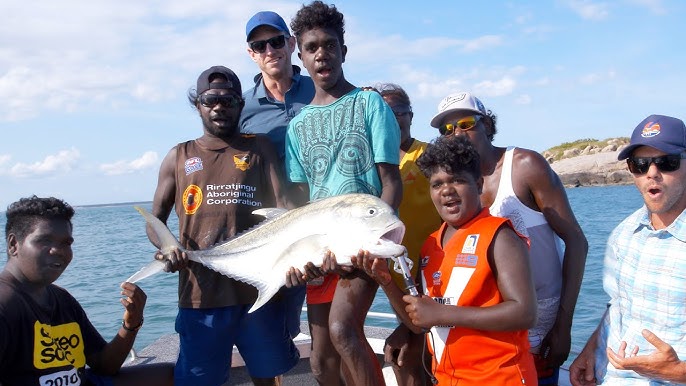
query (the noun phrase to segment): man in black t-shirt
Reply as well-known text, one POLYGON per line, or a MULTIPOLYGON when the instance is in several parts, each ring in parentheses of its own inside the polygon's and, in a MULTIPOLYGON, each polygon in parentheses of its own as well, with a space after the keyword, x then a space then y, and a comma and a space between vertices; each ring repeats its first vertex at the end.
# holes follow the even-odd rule
POLYGON ((72 260, 72 224, 73 208, 63 201, 55 198, 40 198, 33 196, 13 203, 7 209, 6 237, 8 260, 0 275, 0 386, 23 385, 172 385, 172 370, 171 365, 137 366, 119 370, 132 347, 137 333, 143 323, 143 311, 146 301, 146 294, 133 283, 122 283, 121 302, 125 309, 121 328, 108 344, 93 326, 79 303, 64 289, 53 284, 61 275, 72 260))

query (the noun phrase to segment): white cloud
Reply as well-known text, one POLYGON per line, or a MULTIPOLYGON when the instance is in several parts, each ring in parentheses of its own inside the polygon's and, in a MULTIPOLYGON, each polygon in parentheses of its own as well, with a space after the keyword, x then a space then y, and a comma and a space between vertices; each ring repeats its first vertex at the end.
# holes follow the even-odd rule
POLYGON ((511 94, 514 90, 517 84, 516 80, 509 76, 505 76, 500 79, 495 81, 488 80, 482 81, 478 83, 474 86, 474 92, 478 95, 484 97, 488 97, 501 96, 511 94))
POLYGON ((606 81, 614 79, 616 75, 615 71, 611 70, 605 73, 591 73, 581 76, 579 80, 582 84, 589 85, 594 85, 606 81))
POLYGON ((502 37, 494 35, 487 35, 475 39, 459 42, 464 52, 470 52, 487 49, 498 46, 502 44, 502 37))
POLYGON ((648 9, 655 14, 663 15, 667 12, 662 0, 629 0, 629 2, 648 9))
POLYGON ((156 152, 152 151, 147 151, 140 157, 131 161, 120 160, 114 163, 106 164, 102 164, 99 169, 107 175, 115 175, 130 174, 139 171, 149 169, 158 165, 158 156, 156 152))
POLYGON ((0 112, 0 121, 26 120, 54 111, 64 112, 91 111, 95 106, 104 108, 129 106, 133 103, 170 100, 186 91, 201 70, 215 64, 226 63, 247 81, 256 71, 245 50, 245 21, 263 6, 290 15, 300 4, 277 1, 266 4, 243 4, 233 3, 229 7, 223 0, 201 0, 193 2, 173 0, 160 4, 126 0, 105 0, 93 3, 76 0, 64 0, 57 3, 42 0, 28 8, 15 2, 0 2, 0 112))
POLYGON ((532 99, 530 95, 526 94, 521 94, 515 98, 514 103, 520 105, 530 105, 532 101, 532 99))
POLYGON ((75 148, 67 150, 63 150, 54 155, 48 155, 41 161, 30 164, 22 163, 18 163, 9 168, 8 174, 14 177, 20 177, 18 178, 43 176, 49 174, 64 174, 72 170, 74 165, 76 164, 80 157, 80 152, 75 148))
POLYGON ((417 85, 418 91, 418 97, 423 98, 431 97, 438 98, 442 98, 449 94, 460 91, 465 89, 464 82, 460 79, 447 79, 440 82, 425 82, 417 85))
POLYGON ((566 4, 575 12, 585 20, 599 21, 604 20, 609 16, 608 4, 603 2, 596 2, 589 0, 569 0, 566 4))
POLYGON ((379 61, 379 58, 391 58, 394 63, 404 60, 415 59, 425 59, 436 60, 437 56, 444 56, 446 52, 452 52, 469 53, 488 50, 502 45, 503 37, 496 35, 486 35, 470 39, 462 39, 446 37, 431 37, 415 39, 405 36, 396 35, 378 36, 371 40, 368 35, 357 33, 346 37, 346 43, 350 48, 346 60, 350 59, 358 65, 362 63, 383 64, 387 66, 387 62, 379 61))
POLYGON ((6 155, 0 154, 0 166, 4 165, 4 164, 8 163, 11 158, 11 156, 10 155, 6 155))
POLYGON ((546 86, 550 84, 551 83, 550 78, 546 77, 544 77, 534 81, 533 84, 537 86, 546 86))

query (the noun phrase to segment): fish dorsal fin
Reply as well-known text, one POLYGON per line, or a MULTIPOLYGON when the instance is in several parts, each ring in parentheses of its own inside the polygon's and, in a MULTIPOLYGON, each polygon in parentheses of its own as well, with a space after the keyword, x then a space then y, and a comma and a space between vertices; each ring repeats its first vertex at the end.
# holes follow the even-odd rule
POLYGON ((251 213, 265 217, 266 220, 271 220, 276 218, 288 211, 287 209, 283 208, 264 208, 256 210, 255 210, 251 213))

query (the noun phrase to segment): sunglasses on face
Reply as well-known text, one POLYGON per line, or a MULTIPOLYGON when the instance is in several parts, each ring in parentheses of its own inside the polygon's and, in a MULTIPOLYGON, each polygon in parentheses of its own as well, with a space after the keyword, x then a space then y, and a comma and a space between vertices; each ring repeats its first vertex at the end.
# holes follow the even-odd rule
POLYGON ((463 131, 463 132, 471 130, 475 127, 481 116, 476 115, 472 116, 468 116, 454 122, 447 123, 438 128, 441 135, 451 135, 457 130, 463 131))
POLYGON ((199 98, 201 104, 206 107, 210 108, 215 107, 218 103, 225 107, 232 108, 238 107, 241 103, 242 99, 236 96, 232 95, 205 94, 204 94, 201 94, 199 98))
POLYGON ((285 35, 281 35, 270 38, 270 39, 254 41, 249 43, 250 49, 258 53, 264 53, 266 50, 267 43, 274 49, 280 49, 284 47, 286 39, 285 35))
POLYGON ((629 171, 634 174, 643 174, 647 173, 650 167, 651 163, 654 163, 657 168, 661 172, 672 172, 678 170, 681 164, 681 159, 686 159, 686 153, 680 154, 672 154, 656 157, 631 157, 627 159, 627 163, 629 171))
POLYGON ((392 108, 393 114, 394 114, 396 118, 398 118, 411 115, 412 113, 412 111, 411 110, 403 109, 393 110, 392 108))

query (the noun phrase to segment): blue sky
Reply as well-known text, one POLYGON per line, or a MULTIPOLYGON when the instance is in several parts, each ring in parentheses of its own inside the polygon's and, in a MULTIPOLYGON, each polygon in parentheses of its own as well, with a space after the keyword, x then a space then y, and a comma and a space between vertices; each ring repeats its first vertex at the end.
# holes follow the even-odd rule
MULTIPOLYGON (((172 145, 201 135, 200 120, 185 98, 201 70, 218 63, 228 66, 238 74, 246 90, 258 70, 246 53, 245 23, 255 12, 267 9, 279 12, 289 23, 303 2, 297 1, 166 0, 162 1, 113 0, 93 1, 41 0, 30 2, 2 1, 0 8, 0 211, 17 198, 33 194, 58 196, 75 205, 152 200, 159 164, 172 145)), ((412 128, 415 137, 429 142, 437 133, 428 124, 441 98, 454 91, 473 91, 499 118, 495 144, 521 146, 541 151, 560 143, 585 138, 626 137, 640 120, 652 113, 686 117, 686 87, 683 21, 686 17, 686 3, 677 0, 425 1, 345 1, 335 3, 345 16, 348 54, 344 68, 347 79, 357 86, 393 81, 404 87, 413 101, 415 116, 412 128)), ((301 64, 295 54, 293 64, 301 64)))

